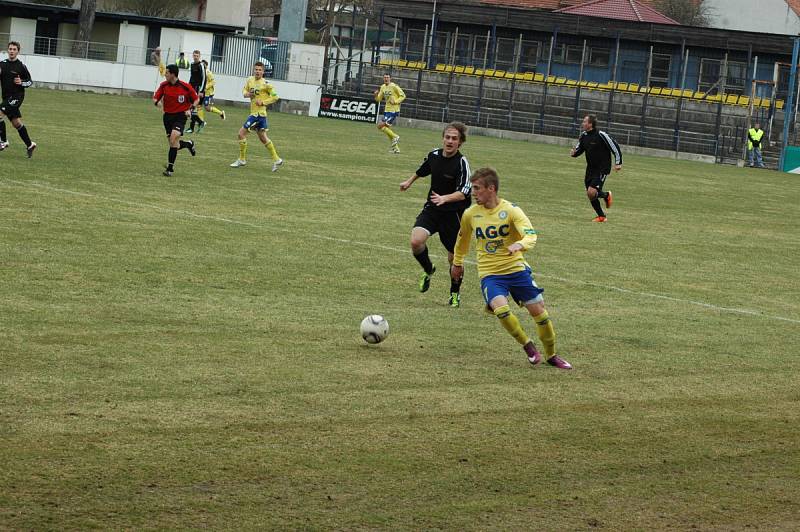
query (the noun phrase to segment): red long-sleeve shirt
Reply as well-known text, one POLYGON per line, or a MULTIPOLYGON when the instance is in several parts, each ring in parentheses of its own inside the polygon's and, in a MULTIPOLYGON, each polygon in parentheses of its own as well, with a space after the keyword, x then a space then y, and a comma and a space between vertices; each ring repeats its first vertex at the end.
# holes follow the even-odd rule
POLYGON ((156 103, 163 98, 163 109, 165 113, 178 113, 188 111, 192 106, 194 101, 198 99, 198 94, 189 84, 178 79, 174 85, 167 81, 162 82, 154 94, 153 99, 156 103))

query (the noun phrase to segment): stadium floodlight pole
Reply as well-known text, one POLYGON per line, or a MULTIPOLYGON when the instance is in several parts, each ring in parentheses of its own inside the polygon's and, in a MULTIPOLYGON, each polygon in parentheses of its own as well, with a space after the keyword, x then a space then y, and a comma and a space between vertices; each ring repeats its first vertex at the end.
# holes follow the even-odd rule
POLYGON ((653 48, 652 44, 650 47, 647 65, 646 79, 646 90, 643 96, 642 105, 642 114, 640 126, 640 133, 639 140, 640 146, 644 146, 646 134, 646 120, 648 104, 648 99, 650 90, 653 59, 653 48))
POLYGON ((614 66, 612 71, 611 88, 608 101, 607 124, 607 129, 611 132, 613 119, 614 96, 616 91, 617 81, 617 75, 619 60, 620 48, 621 34, 617 32, 614 62, 614 66))
POLYGON ((348 47, 347 60, 347 64, 345 77, 348 81, 352 76, 352 66, 353 46, 353 42, 355 34, 356 17, 357 7, 354 3, 351 9, 351 23, 348 47))
POLYGON ((575 102, 573 126, 573 134, 576 134, 578 130, 580 121, 581 120, 579 116, 582 92, 582 85, 587 52, 587 41, 585 38, 583 41, 582 55, 578 78, 578 82, 576 86, 575 102))
MULTIPOLYGON (((395 22, 394 27, 394 31, 392 41, 392 51, 393 57, 395 54, 395 50, 397 50, 397 42, 398 26, 399 20, 396 19, 395 22)), ((394 59, 400 59, 400 56, 399 51, 394 59)))
POLYGON ((544 83, 542 101, 540 110, 539 125, 540 133, 544 128, 544 122, 548 89, 548 82, 551 72, 552 62, 554 53, 554 49, 556 45, 558 32, 559 27, 555 27, 551 39, 548 57, 548 61, 544 83))
POLYGON ((717 140, 717 144, 715 150, 715 157, 719 157, 719 162, 723 162, 724 154, 724 150, 719 149, 721 145, 724 146, 724 138, 722 145, 720 142, 722 119, 722 112, 723 106, 726 96, 725 92, 727 81, 728 61, 729 53, 726 51, 723 61, 721 76, 719 83, 720 86, 719 91, 719 99, 717 109, 717 114, 715 126, 715 133, 717 140))
POLYGON ((676 155, 680 152, 680 122, 685 89, 686 87, 686 79, 688 67, 690 50, 687 48, 683 57, 682 73, 680 86, 681 90, 677 105, 675 125, 674 130, 674 145, 676 155))
POLYGON ((518 71, 522 46, 523 35, 519 34, 519 46, 517 47, 515 42, 515 55, 513 69, 514 74, 511 80, 511 85, 509 93, 508 111, 507 120, 507 126, 509 130, 512 129, 513 113, 513 105, 516 83, 516 75, 518 71))
POLYGON ((800 38, 795 37, 793 49, 789 83, 789 90, 787 95, 788 101, 785 107, 784 118, 782 145, 779 163, 779 171, 784 171, 785 154, 788 144, 788 140, 790 121, 790 114, 793 107, 795 94, 794 88, 797 81, 798 55, 800 54, 800 38))

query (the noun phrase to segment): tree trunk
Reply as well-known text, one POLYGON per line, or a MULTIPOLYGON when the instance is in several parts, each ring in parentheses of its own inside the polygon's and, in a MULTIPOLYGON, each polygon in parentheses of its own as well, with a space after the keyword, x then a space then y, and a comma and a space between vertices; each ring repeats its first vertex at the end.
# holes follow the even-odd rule
POLYGON ((72 57, 86 58, 88 55, 88 41, 90 40, 95 18, 96 6, 96 0, 81 0, 80 12, 78 29, 72 49, 72 57))

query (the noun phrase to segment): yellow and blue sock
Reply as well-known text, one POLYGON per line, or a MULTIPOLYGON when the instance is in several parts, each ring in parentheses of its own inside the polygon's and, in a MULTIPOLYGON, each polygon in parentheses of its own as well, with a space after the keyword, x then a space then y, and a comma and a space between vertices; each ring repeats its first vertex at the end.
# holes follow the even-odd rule
POLYGON ((247 149, 247 139, 244 139, 239 141, 239 159, 242 161, 246 161, 247 149))
POLYGON ((531 340, 525 332, 517 318, 510 309, 509 305, 504 305, 495 309, 494 308, 494 313, 499 319, 501 324, 517 342, 524 346, 526 344, 531 340))

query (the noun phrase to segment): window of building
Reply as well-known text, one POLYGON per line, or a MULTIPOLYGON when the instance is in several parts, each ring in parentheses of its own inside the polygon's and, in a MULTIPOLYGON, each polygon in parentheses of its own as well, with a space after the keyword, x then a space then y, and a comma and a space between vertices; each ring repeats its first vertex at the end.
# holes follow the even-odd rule
POLYGON ((583 52, 583 45, 568 45, 566 48, 566 64, 580 64, 582 60, 583 52))
MULTIPOLYGON (((565 55, 565 45, 556 43, 553 53, 552 59, 553 63, 564 63, 565 55)), ((541 52, 540 59, 541 62, 547 63, 549 59, 551 41, 547 40, 549 41, 544 42, 540 48, 541 52)))
POLYGON ((608 66, 610 62, 610 49, 606 48, 600 48, 592 47, 589 51, 589 60, 588 62, 591 66, 604 67, 608 66))
POLYGON ((653 54, 650 79, 651 86, 658 87, 665 87, 669 85, 671 68, 672 56, 665 54, 653 54))

